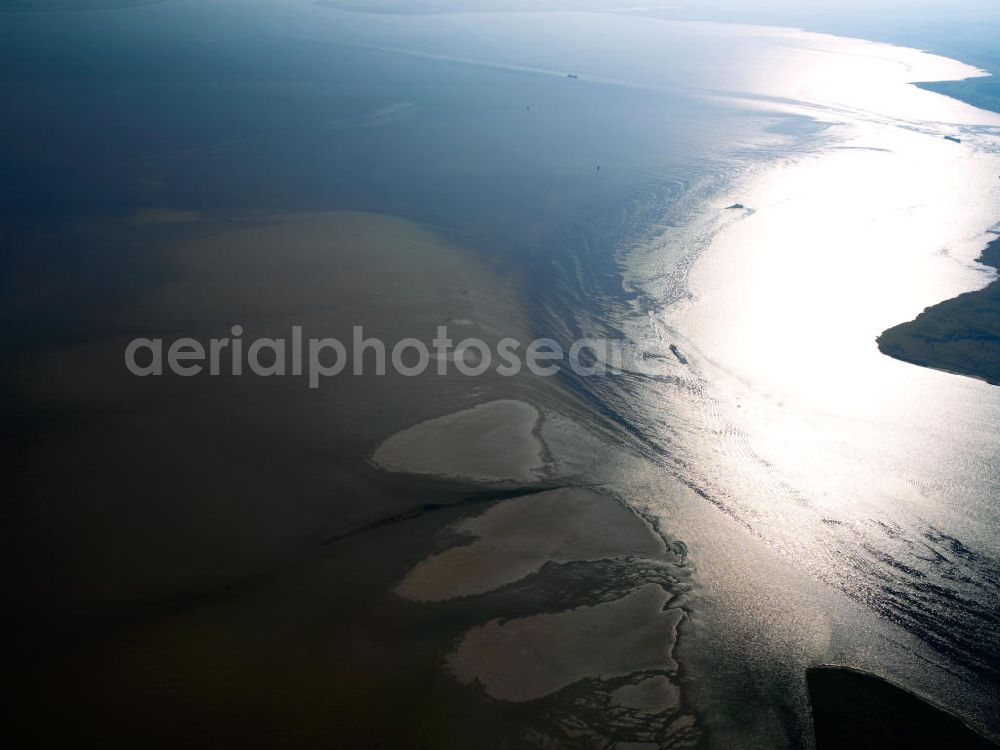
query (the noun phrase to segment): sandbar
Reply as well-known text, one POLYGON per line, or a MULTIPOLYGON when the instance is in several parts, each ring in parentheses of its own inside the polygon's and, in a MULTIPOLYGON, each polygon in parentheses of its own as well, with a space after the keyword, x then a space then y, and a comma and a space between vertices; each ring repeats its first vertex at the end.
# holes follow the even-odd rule
POLYGON ((649 583, 614 601, 554 614, 545 614, 508 620, 494 619, 469 631, 448 661, 449 669, 459 681, 467 684, 480 683, 492 698, 515 702, 532 700, 548 695, 584 678, 613 678, 649 670, 676 671, 677 666, 672 657, 677 627, 685 614, 680 608, 664 609, 672 596, 656 583, 649 583))
POLYGON ((428 558, 413 568, 396 589, 399 596, 416 601, 435 601, 487 592, 522 579, 538 571, 548 562, 588 561, 633 555, 658 556, 665 552, 664 544, 636 514, 615 499, 587 489, 562 488, 503 501, 481 515, 455 524, 453 531, 478 537, 470 544, 454 547, 428 558))

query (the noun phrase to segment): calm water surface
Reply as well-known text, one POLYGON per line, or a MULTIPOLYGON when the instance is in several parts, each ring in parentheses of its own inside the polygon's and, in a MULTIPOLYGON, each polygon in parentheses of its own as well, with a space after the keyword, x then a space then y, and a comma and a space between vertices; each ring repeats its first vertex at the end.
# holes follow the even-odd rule
MULTIPOLYGON (((959 63, 887 46, 777 29, 669 22, 615 14, 531 13, 400 16, 343 13, 303 3, 175 3, 122 12, 8 17, 1 28, 4 97, 20 105, 6 112, 1 159, 14 187, 5 189, 3 213, 11 228, 4 263, 21 273, 69 267, 87 296, 100 297, 116 280, 91 261, 105 257, 104 240, 85 231, 62 237, 54 227, 67 218, 121 215, 152 207, 205 212, 354 209, 402 215, 454 234, 495 262, 515 268, 527 287, 538 332, 569 340, 580 334, 628 337, 640 359, 622 377, 565 382, 593 405, 595 421, 615 426, 623 449, 621 490, 688 545, 703 588, 684 655, 692 676, 718 680, 738 642, 760 657, 756 675, 770 668, 791 683, 804 665, 834 658, 883 670, 998 730, 1000 570, 1000 389, 900 363, 878 354, 875 336, 930 304, 986 283, 991 276, 971 263, 1000 215, 1000 118, 907 85, 909 81, 960 78, 974 72, 959 63)), ((73 338, 76 318, 57 303, 43 315, 16 305, 7 314, 10 349, 31 349, 37 335, 73 338)), ((753 678, 734 676, 729 687, 691 693, 707 707, 751 695, 753 678)))

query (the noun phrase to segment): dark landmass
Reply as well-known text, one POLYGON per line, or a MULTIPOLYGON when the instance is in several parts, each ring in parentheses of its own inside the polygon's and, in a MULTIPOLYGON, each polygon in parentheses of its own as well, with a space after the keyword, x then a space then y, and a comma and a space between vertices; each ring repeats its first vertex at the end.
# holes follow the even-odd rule
POLYGON ((956 81, 925 82, 914 84, 921 88, 942 94, 989 111, 1000 112, 1000 56, 993 41, 993 34, 990 29, 995 26, 995 22, 982 23, 975 26, 966 25, 940 41, 929 44, 930 51, 977 66, 991 75, 968 78, 956 81))
POLYGON ((999 746, 968 727, 956 717, 901 688, 873 675, 846 668, 824 666, 807 669, 807 683, 813 711, 817 750, 943 750, 994 750, 999 746))
MULTIPOLYGON (((994 385, 1000 385, 1000 285, 996 280, 984 289, 964 294, 926 309, 912 321, 895 326, 883 332, 876 340, 882 353, 907 362, 981 379, 994 385)), ((985 265, 1000 269, 1000 236, 989 244, 978 260, 985 265)))

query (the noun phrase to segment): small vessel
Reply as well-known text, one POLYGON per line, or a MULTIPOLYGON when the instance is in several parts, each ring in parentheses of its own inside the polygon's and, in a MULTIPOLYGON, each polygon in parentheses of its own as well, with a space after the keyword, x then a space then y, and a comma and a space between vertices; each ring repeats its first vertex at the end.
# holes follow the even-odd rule
POLYGON ((944 138, 955 143, 962 143, 961 139, 956 136, 952 135, 945 135, 944 138))
POLYGON ((681 364, 687 365, 689 360, 683 355, 675 344, 670 344, 669 347, 670 350, 675 356, 681 364))
POLYGON ((735 203, 727 207, 726 206, 727 210, 732 209, 745 209, 745 208, 744 204, 740 203, 735 203))
POLYGON ((579 76, 577 74, 573 73, 568 73, 566 77, 572 79, 577 79, 579 76))

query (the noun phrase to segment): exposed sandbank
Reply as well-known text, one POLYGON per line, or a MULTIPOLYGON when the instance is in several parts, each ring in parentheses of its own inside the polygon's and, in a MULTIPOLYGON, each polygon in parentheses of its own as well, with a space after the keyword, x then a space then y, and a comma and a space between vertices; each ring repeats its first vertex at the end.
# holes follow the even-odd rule
POLYGON ((636 684, 625 685, 612 692, 612 704, 644 713, 658 713, 675 707, 680 699, 680 691, 665 675, 655 675, 636 684))
POLYGON ((449 658, 449 668, 456 678, 465 683, 481 682, 489 696, 508 701, 527 701, 545 696, 586 677, 609 678, 646 670, 676 671, 677 666, 671 657, 678 624, 684 615, 683 610, 663 608, 672 597, 658 585, 650 583, 615 601, 555 614, 546 614, 508 620, 495 619, 468 632, 455 652, 449 658))
POLYGON ((541 416, 535 407, 522 401, 504 399, 486 403, 417 424, 393 435, 380 445, 373 457, 373 462, 381 468, 390 471, 437 475, 442 477, 491 482, 535 482, 542 478, 546 463, 541 442, 534 432, 541 416))
POLYGON ((433 601, 487 592, 535 573, 547 562, 566 562, 574 560, 593 560, 631 555, 659 556, 665 552, 664 544, 635 513, 613 498, 586 489, 566 488, 526 496, 501 502, 480 516, 462 521, 453 527, 454 532, 478 537, 470 544, 452 548, 426 559, 408 573, 396 590, 404 598, 420 601, 433 601))

